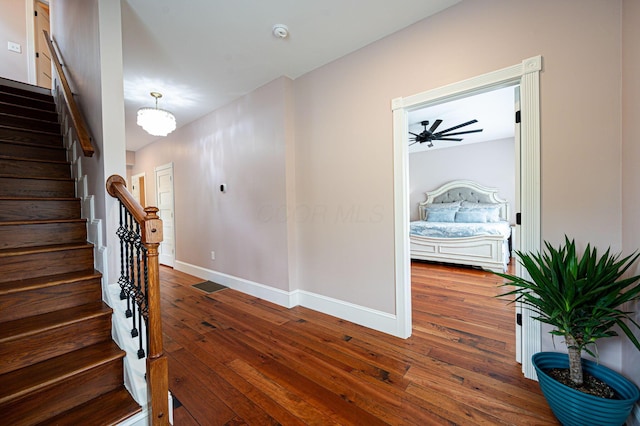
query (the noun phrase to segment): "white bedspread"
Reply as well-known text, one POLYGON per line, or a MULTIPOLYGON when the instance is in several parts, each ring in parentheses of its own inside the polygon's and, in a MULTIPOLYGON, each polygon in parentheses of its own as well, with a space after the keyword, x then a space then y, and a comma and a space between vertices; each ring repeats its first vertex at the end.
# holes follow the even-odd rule
POLYGON ((511 228, 509 222, 479 223, 440 222, 415 221, 410 223, 410 234, 427 237, 446 238, 459 238, 480 235, 500 235, 506 240, 511 234, 511 228))

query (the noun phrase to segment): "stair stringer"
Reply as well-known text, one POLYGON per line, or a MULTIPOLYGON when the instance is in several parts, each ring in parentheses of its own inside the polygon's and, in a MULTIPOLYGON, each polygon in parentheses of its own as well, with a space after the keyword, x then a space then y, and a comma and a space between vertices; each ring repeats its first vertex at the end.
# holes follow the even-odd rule
POLYGON ((75 183, 76 195, 81 201, 81 217, 87 220, 87 240, 94 245, 94 258, 95 268, 103 274, 102 281, 102 300, 113 309, 112 320, 112 338, 120 348, 127 353, 123 361, 123 373, 125 386, 134 399, 142 408, 142 416, 135 416, 136 419, 146 419, 149 415, 146 379, 146 359, 138 359, 135 339, 131 338, 130 331, 130 319, 126 318, 126 302, 119 299, 120 290, 118 285, 105 283, 104 272, 108 263, 108 249, 103 244, 102 220, 95 217, 94 195, 89 193, 88 186, 88 176, 83 173, 82 163, 85 158, 72 126, 70 115, 63 100, 61 90, 56 86, 58 90, 52 91, 60 119, 64 145, 67 152, 67 160, 71 165, 71 173, 75 183))

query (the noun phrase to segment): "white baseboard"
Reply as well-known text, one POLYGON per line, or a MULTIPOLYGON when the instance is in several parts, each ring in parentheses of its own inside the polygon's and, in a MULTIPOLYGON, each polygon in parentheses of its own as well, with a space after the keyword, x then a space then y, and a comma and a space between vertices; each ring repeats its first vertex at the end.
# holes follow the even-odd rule
POLYGON ((397 316, 392 314, 387 313, 359 305, 302 290, 297 290, 299 305, 316 311, 355 323, 372 329, 399 337, 398 332, 397 316))
POLYGON ((176 260, 174 267, 177 270, 206 280, 210 280, 236 290, 268 301, 289 308, 293 307, 290 301, 291 297, 289 292, 262 284, 205 268, 176 260))
POLYGON ((179 271, 204 279, 213 281, 239 291, 288 308, 296 306, 301 306, 395 336, 399 336, 398 319, 396 315, 387 313, 348 302, 302 290, 286 291, 248 280, 197 266, 176 260, 174 268, 179 271))

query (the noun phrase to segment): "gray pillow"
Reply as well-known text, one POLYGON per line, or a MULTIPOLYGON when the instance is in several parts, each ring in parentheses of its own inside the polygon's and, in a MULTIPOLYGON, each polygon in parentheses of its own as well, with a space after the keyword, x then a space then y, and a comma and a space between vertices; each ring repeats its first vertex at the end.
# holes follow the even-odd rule
POLYGON ((426 215, 425 220, 428 222, 454 222, 458 208, 450 208, 446 209, 446 208, 434 209, 426 208, 426 215))
POLYGON ((503 220, 500 216, 500 209, 503 207, 504 203, 477 203, 473 202, 463 201, 461 204, 461 209, 465 209, 470 210, 472 209, 477 210, 485 210, 486 212, 487 218, 484 222, 499 222, 503 220))
POLYGON ((470 209, 462 208, 455 214, 455 222, 464 223, 487 223, 487 214, 486 210, 482 209, 470 209))

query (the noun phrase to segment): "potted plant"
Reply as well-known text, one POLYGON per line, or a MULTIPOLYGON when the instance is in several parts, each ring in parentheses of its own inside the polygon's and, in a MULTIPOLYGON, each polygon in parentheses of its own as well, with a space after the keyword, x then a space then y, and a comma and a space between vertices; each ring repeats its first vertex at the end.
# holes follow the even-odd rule
POLYGON ((621 258, 620 254, 611 254, 609 248, 600 258, 596 249, 588 245, 580 258, 577 253, 574 241, 565 236, 565 243, 558 248, 545 241, 546 252, 530 254, 515 251, 519 261, 531 278, 524 278, 513 275, 496 273, 507 280, 502 286, 516 287, 498 297, 516 296, 511 302, 519 302, 535 313, 535 319, 553 326, 552 335, 563 337, 569 353, 542 352, 534 355, 532 359, 542 391, 549 403, 555 416, 565 425, 597 424, 602 425, 623 425, 640 395, 636 385, 621 375, 595 362, 581 359, 582 351, 598 359, 596 340, 617 335, 616 325, 640 351, 640 342, 630 327, 640 330, 640 326, 622 306, 640 299, 640 275, 623 278, 627 270, 639 258, 640 253, 621 258), (602 397, 597 391, 591 394, 592 382, 605 383, 613 390, 614 396, 602 397), (568 369, 569 379, 551 377, 568 369))

